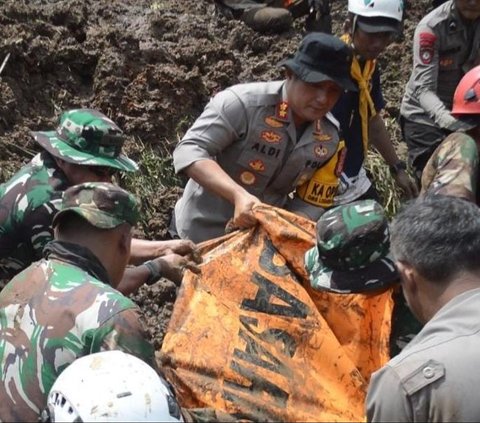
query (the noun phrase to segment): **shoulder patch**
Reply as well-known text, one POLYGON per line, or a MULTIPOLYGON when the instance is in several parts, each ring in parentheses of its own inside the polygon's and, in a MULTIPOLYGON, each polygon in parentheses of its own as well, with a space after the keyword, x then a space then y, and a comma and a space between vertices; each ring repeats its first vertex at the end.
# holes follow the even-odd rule
POLYGON ((423 32, 419 34, 419 45, 420 43, 419 53, 420 59, 423 64, 430 64, 433 58, 434 54, 434 47, 437 37, 433 34, 429 32, 423 32))
POLYGON ((402 378, 402 384, 409 395, 413 395, 420 390, 445 376, 445 368, 443 364, 437 361, 431 359, 419 367, 408 375, 402 378))

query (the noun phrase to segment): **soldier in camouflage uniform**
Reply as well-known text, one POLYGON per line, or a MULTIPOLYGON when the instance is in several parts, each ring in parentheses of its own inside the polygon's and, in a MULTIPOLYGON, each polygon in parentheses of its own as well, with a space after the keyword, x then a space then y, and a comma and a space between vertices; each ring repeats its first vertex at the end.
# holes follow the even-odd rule
MULTIPOLYGON (((394 264, 389 254, 389 235, 388 222, 381 206, 373 200, 360 200, 347 205, 336 207, 324 213, 317 223, 317 245, 308 251, 305 256, 305 263, 306 269, 309 274, 312 287, 316 289, 340 293, 357 293, 374 292, 400 281, 394 264)), ((391 356, 398 354, 401 350, 421 329, 421 325, 408 308, 399 288, 394 294, 394 309, 392 315, 392 328, 390 340, 390 352, 391 356)))
POLYGON ((478 150, 475 142, 469 135, 457 132, 448 136, 440 145, 429 160, 422 174, 422 194, 428 193, 456 196, 476 203, 476 198, 478 174, 478 150))
MULTIPOLYGON (((445 195, 459 197, 478 204, 477 188, 478 184, 478 148, 476 143, 480 142, 480 65, 471 70, 463 77, 458 85, 454 94, 452 113, 457 119, 463 120, 465 124, 472 128, 467 133, 455 132, 447 136, 434 152, 427 163, 421 177, 421 196, 428 194, 445 195)), ((399 292, 395 298, 395 307, 393 323, 392 344, 392 355, 398 354, 418 333, 422 326, 407 307, 403 294, 399 292)))
POLYGON ((65 191, 59 212, 53 220, 57 238, 46 245, 44 252, 45 258, 32 264, 12 280, 0 293, 0 373, 2 380, 0 387, 0 421, 34 421, 45 405, 48 392, 56 378, 75 358, 103 350, 122 350, 138 357, 155 367, 153 346, 148 342, 140 320, 140 310, 133 302, 115 289, 119 284, 129 258, 132 229, 139 217, 136 201, 129 193, 109 183, 87 183, 74 186, 65 191))
POLYGON ((343 206, 339 206, 324 213, 317 222, 317 245, 305 253, 305 264, 313 289, 324 290, 340 293, 356 293, 372 291, 382 289, 398 281, 398 275, 392 260, 388 255, 389 251, 389 237, 388 222, 381 206, 375 200, 361 200, 343 206))
MULTIPOLYGON (((0 279, 9 279, 34 261, 41 258, 43 247, 53 238, 52 221, 63 192, 70 186, 84 182, 111 182, 112 174, 116 171, 130 172, 138 169, 137 164, 121 153, 125 138, 119 127, 107 117, 98 111, 89 109, 78 109, 65 112, 61 117, 59 126, 55 131, 33 132, 35 141, 43 148, 42 152, 4 184, 0 186, 0 279)), ((195 246, 189 241, 156 241, 134 240, 132 247, 132 254, 135 264, 139 264, 145 260, 168 253, 177 253, 189 259, 189 254, 195 253, 195 246)), ((121 290, 126 293, 133 291, 146 280, 158 280, 157 262, 153 262, 149 268, 143 267, 129 270, 121 290)), ((179 261, 185 259, 173 254, 163 258, 173 267, 178 267, 179 261)))
POLYGON ((479 159, 478 146, 480 142, 480 65, 471 70, 462 78, 455 91, 453 103, 452 114, 472 128, 466 133, 455 132, 448 136, 435 151, 427 163, 422 175, 422 194, 428 193, 448 195, 460 197, 479 204, 480 198, 477 191, 478 185, 478 165, 479 159))

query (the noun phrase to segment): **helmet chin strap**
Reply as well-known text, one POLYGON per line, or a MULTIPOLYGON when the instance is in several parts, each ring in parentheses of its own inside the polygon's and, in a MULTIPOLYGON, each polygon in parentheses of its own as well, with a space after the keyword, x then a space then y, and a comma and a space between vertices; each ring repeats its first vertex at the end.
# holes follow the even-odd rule
POLYGON ((354 43, 354 34, 357 28, 357 23, 358 15, 354 13, 351 28, 351 34, 350 32, 351 42, 351 46, 357 59, 364 59, 360 54, 356 52, 356 49, 354 43))

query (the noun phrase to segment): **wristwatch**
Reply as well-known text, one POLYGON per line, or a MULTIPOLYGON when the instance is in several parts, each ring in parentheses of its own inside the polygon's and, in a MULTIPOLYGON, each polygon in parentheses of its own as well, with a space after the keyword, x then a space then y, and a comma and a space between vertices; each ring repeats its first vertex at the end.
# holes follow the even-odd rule
POLYGON ((152 259, 148 261, 144 262, 143 265, 146 266, 150 273, 150 274, 147 279, 144 283, 149 286, 152 285, 158 281, 162 275, 161 268, 161 264, 157 262, 155 264, 152 259))
POLYGON ((405 161, 403 161, 399 160, 396 164, 388 166, 391 173, 393 176, 397 175, 400 170, 404 170, 404 172, 407 168, 405 161))

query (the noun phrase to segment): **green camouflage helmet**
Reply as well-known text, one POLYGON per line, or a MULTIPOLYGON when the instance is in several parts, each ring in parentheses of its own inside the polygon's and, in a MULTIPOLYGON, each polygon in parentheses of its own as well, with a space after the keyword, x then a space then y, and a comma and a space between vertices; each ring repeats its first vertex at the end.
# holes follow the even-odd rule
POLYGON ((63 194, 60 210, 55 216, 53 220, 53 227, 57 225, 62 216, 68 212, 72 212, 76 213, 85 219, 94 226, 103 229, 112 229, 123 223, 128 223, 133 226, 139 221, 139 211, 137 202, 131 194, 117 186, 109 183, 85 183, 70 187, 63 194))
POLYGON ((35 139, 41 146, 54 156, 71 163, 82 165, 111 167, 123 171, 134 171, 138 169, 137 164, 126 156, 120 153, 125 140, 125 136, 119 127, 108 117, 98 111, 91 109, 75 109, 63 113, 60 119, 60 124, 56 131, 31 132, 35 139))
POLYGON ((398 280, 398 276, 392 260, 388 257, 389 249, 389 235, 388 222, 381 206, 373 200, 363 200, 334 208, 323 214, 317 223, 317 245, 307 252, 305 256, 305 265, 314 288, 346 293, 361 292, 378 289, 398 280))

